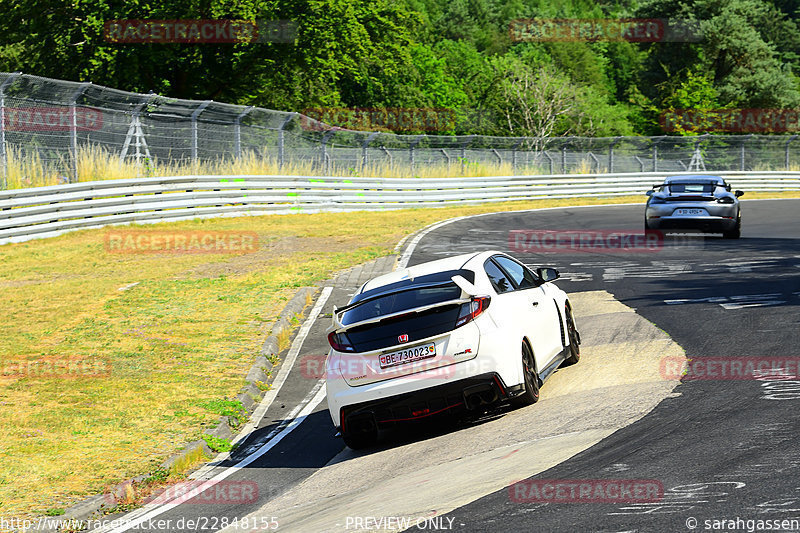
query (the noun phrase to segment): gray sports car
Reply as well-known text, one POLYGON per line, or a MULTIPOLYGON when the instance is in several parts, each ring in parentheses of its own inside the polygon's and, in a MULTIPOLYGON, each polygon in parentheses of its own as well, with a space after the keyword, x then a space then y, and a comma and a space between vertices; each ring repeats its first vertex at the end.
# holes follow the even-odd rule
POLYGON ((740 237, 741 225, 741 213, 739 199, 744 193, 739 190, 731 193, 731 186, 726 183, 722 177, 701 175, 667 177, 662 184, 654 185, 652 189, 647 191, 648 199, 645 212, 645 230, 696 230, 706 233, 722 233, 724 238, 736 239, 740 237))

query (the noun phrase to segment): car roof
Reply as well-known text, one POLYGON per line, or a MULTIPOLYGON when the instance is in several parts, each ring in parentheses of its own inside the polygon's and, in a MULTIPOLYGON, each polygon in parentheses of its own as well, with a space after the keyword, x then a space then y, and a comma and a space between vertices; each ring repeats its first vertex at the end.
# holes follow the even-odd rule
POLYGON ((466 269, 475 271, 478 266, 491 256, 503 252, 497 251, 483 251, 457 255, 423 263, 402 269, 399 269, 377 277, 365 283, 361 288, 360 293, 394 283, 413 278, 438 272, 466 269))
POLYGON ((683 175, 679 176, 666 177, 663 184, 676 183, 688 183, 707 182, 724 183, 724 179, 720 176, 706 175, 683 175))

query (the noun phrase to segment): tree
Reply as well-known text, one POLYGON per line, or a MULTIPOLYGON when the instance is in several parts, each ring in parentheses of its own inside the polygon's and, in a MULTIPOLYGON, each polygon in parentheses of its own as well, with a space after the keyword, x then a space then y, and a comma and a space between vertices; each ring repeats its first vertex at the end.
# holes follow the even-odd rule
POLYGON ((774 6, 758 0, 655 0, 642 5, 637 12, 640 16, 683 19, 691 21, 702 29, 703 39, 701 43, 655 43, 644 45, 648 55, 641 73, 640 89, 662 108, 672 91, 661 92, 676 81, 685 78, 688 72, 703 72, 711 77, 721 104, 742 107, 788 107, 800 104, 800 97, 795 78, 789 65, 781 62, 778 51, 797 41, 800 36, 796 25, 774 6), (774 27, 779 27, 783 30, 776 34, 774 27))

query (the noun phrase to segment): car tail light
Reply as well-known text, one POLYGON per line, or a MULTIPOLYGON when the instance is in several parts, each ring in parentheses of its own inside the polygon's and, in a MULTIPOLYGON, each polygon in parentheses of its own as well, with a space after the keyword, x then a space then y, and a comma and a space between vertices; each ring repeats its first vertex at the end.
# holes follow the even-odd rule
POLYGON ((471 301, 462 305, 460 311, 459 316, 455 325, 455 329, 471 321, 488 308, 491 298, 487 296, 482 297, 473 297, 471 301))
POLYGON ((350 342, 345 333, 341 333, 331 332, 328 336, 329 343, 334 350, 340 352, 355 352, 355 349, 350 342))
POLYGON ((720 197, 716 199, 717 203, 726 204, 732 204, 734 203, 734 199, 735 198, 726 196, 724 197, 720 197))

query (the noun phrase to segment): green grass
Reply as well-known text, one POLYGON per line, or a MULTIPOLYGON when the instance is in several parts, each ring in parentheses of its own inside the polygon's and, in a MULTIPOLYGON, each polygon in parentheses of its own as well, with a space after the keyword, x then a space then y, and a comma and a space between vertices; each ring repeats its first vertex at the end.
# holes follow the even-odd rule
POLYGON ((217 437, 211 435, 203 434, 202 438, 214 452, 228 452, 234 449, 234 447, 230 440, 217 437))

